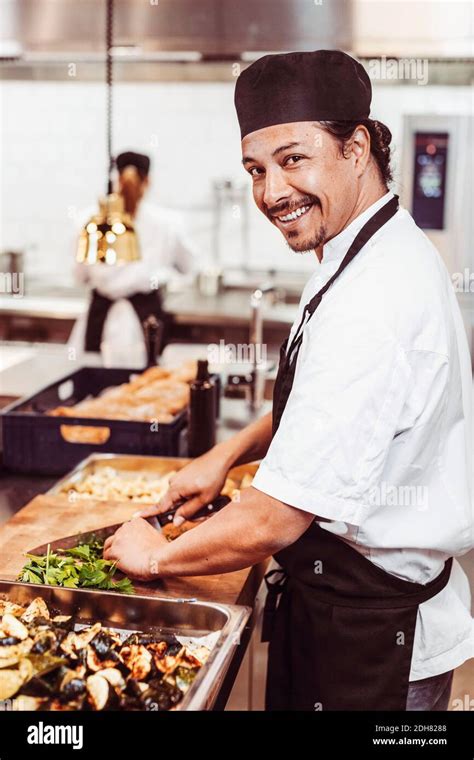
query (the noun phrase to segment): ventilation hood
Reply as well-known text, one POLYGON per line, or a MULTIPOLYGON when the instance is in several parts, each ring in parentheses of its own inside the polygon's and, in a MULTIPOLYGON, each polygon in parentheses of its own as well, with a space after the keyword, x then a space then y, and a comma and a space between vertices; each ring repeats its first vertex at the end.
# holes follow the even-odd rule
MULTIPOLYGON (((115 0, 114 36, 116 57, 129 55, 136 59, 159 58, 193 58, 216 60, 234 60, 241 57, 252 58, 252 53, 265 51, 310 50, 323 47, 351 50, 351 3, 347 0, 115 0)), ((103 55, 105 27, 105 0, 0 0, 0 53, 3 57, 18 56, 26 60, 68 58, 98 58, 103 55)))

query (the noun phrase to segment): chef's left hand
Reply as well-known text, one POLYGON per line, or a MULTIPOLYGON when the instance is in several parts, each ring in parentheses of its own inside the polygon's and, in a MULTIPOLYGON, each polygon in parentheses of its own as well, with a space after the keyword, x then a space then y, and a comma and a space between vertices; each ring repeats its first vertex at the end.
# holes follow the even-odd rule
POLYGON ((156 580, 158 576, 158 557, 160 548, 168 544, 166 538, 142 518, 137 518, 123 524, 114 535, 106 539, 103 553, 104 559, 117 561, 117 568, 127 575, 140 580, 156 580))

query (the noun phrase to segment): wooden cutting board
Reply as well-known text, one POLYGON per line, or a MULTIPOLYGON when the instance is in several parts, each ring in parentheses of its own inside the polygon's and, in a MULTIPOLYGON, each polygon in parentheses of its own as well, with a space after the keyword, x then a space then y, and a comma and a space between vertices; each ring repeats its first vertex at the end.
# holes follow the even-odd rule
MULTIPOLYGON (((15 580, 25 562, 24 553, 34 547, 76 533, 93 530, 129 519, 137 509, 137 505, 119 502, 107 502, 90 499, 72 502, 66 496, 45 494, 37 496, 0 528, 0 580, 15 580)), ((207 601, 247 605, 252 606, 268 561, 240 571, 218 575, 182 578, 163 579, 151 584, 135 584, 138 592, 173 598, 196 598, 207 601)))

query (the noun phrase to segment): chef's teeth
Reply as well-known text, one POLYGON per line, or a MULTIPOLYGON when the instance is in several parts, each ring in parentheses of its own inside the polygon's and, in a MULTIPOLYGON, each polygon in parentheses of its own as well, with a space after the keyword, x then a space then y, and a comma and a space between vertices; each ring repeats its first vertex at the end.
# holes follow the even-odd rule
POLYGON ((287 215, 282 217, 279 217, 280 221, 286 222, 287 221, 291 221, 296 219, 306 212, 311 207, 309 206, 302 206, 304 207, 300 207, 290 214, 287 215))

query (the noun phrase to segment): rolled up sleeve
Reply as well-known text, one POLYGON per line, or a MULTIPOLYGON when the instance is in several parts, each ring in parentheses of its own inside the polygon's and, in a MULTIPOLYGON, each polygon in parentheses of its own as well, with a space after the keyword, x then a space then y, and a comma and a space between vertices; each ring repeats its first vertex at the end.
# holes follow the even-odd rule
POLYGON ((410 367, 404 351, 392 331, 364 304, 358 309, 325 311, 318 319, 319 310, 307 324, 297 364, 293 387, 276 434, 253 482, 255 488, 289 505, 328 519, 361 525, 370 510, 370 493, 379 483, 390 446, 397 432, 410 381, 410 367))

